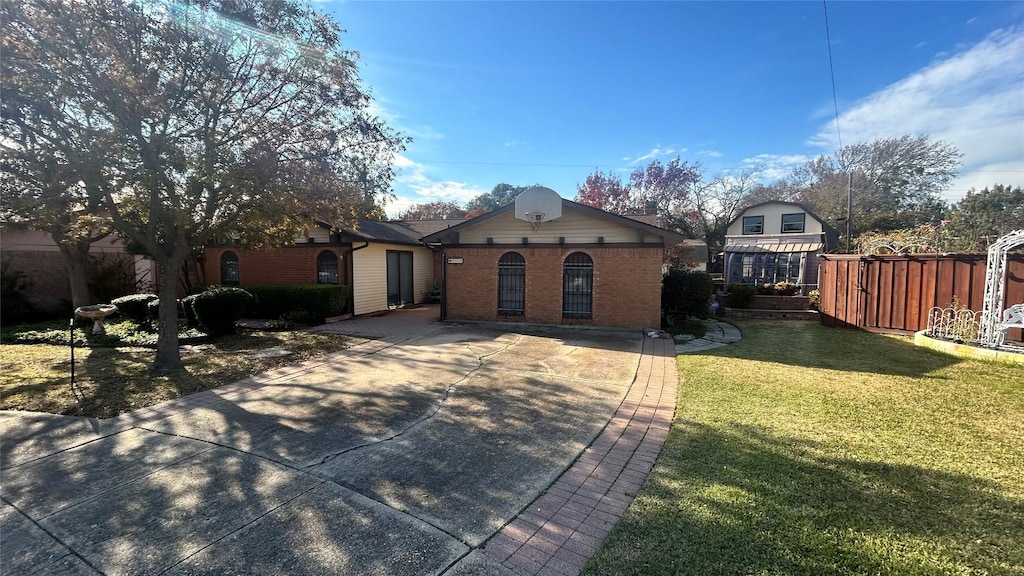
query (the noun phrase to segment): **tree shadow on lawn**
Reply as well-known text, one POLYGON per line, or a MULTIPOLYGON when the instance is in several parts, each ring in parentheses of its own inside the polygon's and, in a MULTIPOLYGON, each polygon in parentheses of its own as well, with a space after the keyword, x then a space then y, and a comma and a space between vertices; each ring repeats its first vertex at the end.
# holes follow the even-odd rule
POLYGON ((111 418, 119 414, 204 390, 226 382, 214 382, 199 377, 191 372, 186 364, 186 369, 171 375, 163 375, 150 371, 154 350, 133 348, 97 348, 80 361, 78 372, 79 385, 77 410, 64 411, 69 415, 88 415, 99 418, 111 418))
POLYGON ((953 573, 1020 574, 1024 567, 1024 501, 1006 495, 1006 487, 988 480, 916 466, 829 456, 829 449, 815 442, 777 436, 756 426, 723 423, 716 426, 690 421, 678 422, 655 470, 644 489, 596 557, 590 573, 765 574, 949 574, 953 573))
POLYGON ((705 353, 710 355, 841 371, 862 372, 912 377, 934 377, 933 373, 965 360, 916 346, 907 339, 854 330, 831 328, 805 321, 746 320, 734 323, 742 333, 742 341, 705 353))

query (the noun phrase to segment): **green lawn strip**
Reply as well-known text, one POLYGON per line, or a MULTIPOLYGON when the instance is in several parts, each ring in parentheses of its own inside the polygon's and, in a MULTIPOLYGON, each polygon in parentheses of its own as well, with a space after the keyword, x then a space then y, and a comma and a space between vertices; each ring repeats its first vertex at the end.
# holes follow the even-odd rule
POLYGON ((640 493, 584 572, 591 574, 1024 574, 1024 367, 953 358, 915 347, 906 339, 826 328, 807 322, 742 321, 743 341, 702 355, 683 355, 678 358, 681 390, 675 425, 654 469, 640 493))
POLYGON ((186 371, 172 376, 154 374, 150 369, 154 353, 153 349, 133 347, 97 347, 76 349, 76 383, 82 397, 77 399, 70 386, 70 350, 67 345, 33 344, 0 344, 0 409, 32 411, 103 418, 236 381, 267 370, 347 348, 358 340, 338 335, 291 331, 281 332, 247 331, 242 334, 224 337, 181 354, 186 371), (290 356, 273 358, 248 358, 252 351, 277 347, 284 348, 294 353, 290 356))

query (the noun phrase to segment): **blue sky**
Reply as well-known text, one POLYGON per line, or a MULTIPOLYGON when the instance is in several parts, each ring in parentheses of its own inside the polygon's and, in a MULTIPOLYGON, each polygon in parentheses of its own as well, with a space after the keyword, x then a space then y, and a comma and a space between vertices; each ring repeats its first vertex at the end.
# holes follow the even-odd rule
MULTIPOLYGON (((360 53, 362 82, 373 92, 375 112, 414 141, 395 161, 399 170, 388 212, 392 216, 412 203, 446 200, 464 202, 502 182, 520 185, 541 183, 572 199, 578 186, 595 168, 624 174, 654 158, 700 162, 708 178, 757 167, 769 182, 819 154, 834 152, 837 142, 823 3, 815 2, 382 2, 320 2, 347 31, 343 45, 360 53)), ((964 168, 944 198, 958 200, 967 190, 997 183, 1024 185, 1024 2, 829 2, 827 6, 842 143, 847 144, 906 134, 926 134, 957 146, 964 155, 964 168)))

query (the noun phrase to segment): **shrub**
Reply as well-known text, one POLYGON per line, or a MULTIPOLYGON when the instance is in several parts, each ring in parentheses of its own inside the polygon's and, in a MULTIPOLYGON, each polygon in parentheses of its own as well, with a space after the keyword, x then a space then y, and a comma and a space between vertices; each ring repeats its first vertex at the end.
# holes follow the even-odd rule
POLYGON ((809 302, 809 309, 814 310, 819 310, 821 298, 819 289, 813 289, 808 292, 809 302))
POLYGON ((273 319, 286 319, 303 323, 322 323, 325 318, 343 314, 348 297, 348 287, 337 285, 303 285, 250 286, 245 288, 256 297, 248 313, 255 317, 273 319))
POLYGON ((667 317, 680 315, 705 319, 709 317, 709 306, 714 290, 712 279, 708 273, 700 271, 689 271, 674 269, 664 275, 662 290, 662 307, 667 317))
POLYGON ((146 322, 149 318, 149 311, 148 307, 151 302, 158 302, 158 296, 154 294, 133 294, 114 299, 109 302, 117 307, 118 311, 121 315, 134 321, 140 323, 146 322))
POLYGON ((756 285, 755 290, 757 295, 776 295, 776 285, 769 283, 761 283, 756 285))
POLYGON ((240 318, 253 300, 252 294, 240 288, 234 287, 217 287, 186 298, 190 303, 198 323, 210 336, 220 336, 234 333, 234 322, 240 318))
MULTIPOLYGON (((109 321, 105 324, 106 334, 92 334, 92 321, 77 319, 74 328, 75 345, 82 347, 121 347, 126 346, 155 347, 159 336, 149 327, 137 323, 131 320, 109 321)), ((68 346, 70 342, 70 332, 65 322, 47 322, 39 324, 19 326, 4 333, 5 342, 24 344, 32 344, 36 343, 68 346)), ((179 340, 183 342, 204 339, 206 335, 193 329, 179 330, 179 340)))
POLYGON ((159 299, 155 299, 147 303, 147 320, 154 322, 159 322, 159 299))
POLYGON ((179 303, 180 312, 184 315, 187 325, 192 328, 197 328, 199 323, 194 310, 194 302, 197 296, 203 292, 197 292, 199 293, 192 294, 178 301, 179 303))
POLYGON ((729 297, 729 307, 738 309, 749 308, 755 295, 755 290, 754 286, 738 283, 734 283, 727 286, 726 291, 729 297))
POLYGON ((134 263, 132 259, 121 254, 101 254, 89 257, 88 274, 88 284, 92 297, 98 302, 112 302, 112 300, 125 295, 132 295, 136 290, 136 281, 134 263))
POLYGON ((774 286, 775 293, 781 296, 793 296, 797 294, 800 289, 799 285, 783 281, 778 283, 774 286))
POLYGON ((5 259, 0 265, 0 317, 6 323, 14 323, 25 320, 33 316, 36 312, 34 307, 29 300, 27 294, 29 283, 27 274, 12 267, 10 260, 5 259))

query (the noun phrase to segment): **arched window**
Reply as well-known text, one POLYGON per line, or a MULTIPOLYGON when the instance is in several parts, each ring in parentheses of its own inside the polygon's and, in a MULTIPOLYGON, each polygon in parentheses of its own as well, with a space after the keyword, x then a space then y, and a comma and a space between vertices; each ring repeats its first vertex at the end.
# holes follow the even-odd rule
POLYGON ((498 314, 505 316, 523 316, 525 307, 525 259, 517 252, 506 252, 500 259, 498 265, 498 314))
POLYGON ((221 285, 239 285, 240 278, 239 275, 239 263, 237 255, 234 252, 228 251, 222 254, 220 259, 221 285))
POLYGON ((581 252, 576 252, 569 255, 565 260, 563 266, 563 318, 589 319, 592 315, 593 262, 590 256, 581 252))
POLYGON ((317 284, 338 284, 338 258, 336 254, 330 251, 323 251, 318 255, 317 262, 317 284))

